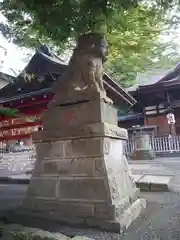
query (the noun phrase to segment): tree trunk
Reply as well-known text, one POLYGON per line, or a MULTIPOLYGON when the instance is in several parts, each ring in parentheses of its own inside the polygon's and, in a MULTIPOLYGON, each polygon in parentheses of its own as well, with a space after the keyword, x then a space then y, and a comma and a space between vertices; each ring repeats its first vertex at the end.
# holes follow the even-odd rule
POLYGON ((104 36, 97 33, 88 33, 79 37, 76 47, 70 60, 69 64, 64 73, 52 88, 55 94, 55 102, 60 104, 64 104, 70 102, 86 100, 91 100, 97 97, 103 98, 107 102, 112 103, 112 101, 106 96, 106 92, 103 85, 103 74, 104 70, 103 68, 103 64, 106 60, 108 53, 108 44, 104 36))

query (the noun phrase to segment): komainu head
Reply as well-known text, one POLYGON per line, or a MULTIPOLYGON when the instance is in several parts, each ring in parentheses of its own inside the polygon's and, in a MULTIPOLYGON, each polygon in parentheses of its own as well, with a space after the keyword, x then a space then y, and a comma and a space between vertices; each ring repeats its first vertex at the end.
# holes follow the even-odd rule
POLYGON ((105 62, 107 58, 108 52, 108 43, 105 37, 105 36, 102 35, 98 33, 86 33, 88 34, 81 35, 78 39, 76 49, 77 51, 82 53, 85 54, 90 54, 95 56, 93 57, 97 57, 102 59, 102 62, 105 62))

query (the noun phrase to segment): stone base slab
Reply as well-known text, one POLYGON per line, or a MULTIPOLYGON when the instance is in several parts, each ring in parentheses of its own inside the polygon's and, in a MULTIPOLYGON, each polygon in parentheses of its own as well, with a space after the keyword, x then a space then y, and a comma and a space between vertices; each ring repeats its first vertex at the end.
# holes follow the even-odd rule
MULTIPOLYGON (((64 208, 66 204, 69 212, 69 216, 66 209, 64 209, 64 215, 62 215, 62 211, 61 211, 60 215, 58 210, 51 210, 53 209, 47 207, 47 209, 43 210, 41 205, 41 209, 38 205, 34 206, 30 211, 23 208, 19 213, 26 215, 28 215, 40 217, 44 219, 50 219, 58 222, 62 224, 73 226, 80 226, 88 228, 99 228, 105 231, 114 232, 118 232, 122 233, 122 232, 126 231, 131 224, 140 214, 142 210, 146 208, 146 200, 142 199, 136 199, 132 204, 128 204, 128 206, 123 206, 126 208, 121 210, 122 212, 119 216, 117 211, 116 214, 111 206, 109 206, 112 210, 112 217, 108 216, 109 214, 108 210, 102 208, 102 216, 97 217, 93 216, 93 214, 92 207, 90 211, 92 213, 87 217, 86 218, 87 212, 87 208, 84 212, 86 214, 83 214, 83 205, 82 206, 82 207, 75 204, 71 207, 68 203, 64 203, 64 208), (76 207, 81 209, 82 215, 78 217, 80 218, 74 217, 73 216, 73 211, 77 212, 76 211, 76 207), (102 217, 106 216, 106 218, 102 218, 102 217), (112 220, 108 219, 112 218, 112 220), (92 215, 91 217, 89 216, 92 215)), ((42 204, 43 206, 43 202, 41 199, 42 204)))
MULTIPOLYGON (((37 156, 37 160, 35 168, 23 205, 23 209, 28 211, 30 214, 63 222, 67 224, 83 224, 87 227, 98 227, 112 231, 118 231, 126 227, 126 218, 129 226, 130 219, 134 219, 134 215, 129 215, 128 209, 136 202, 138 207, 137 193, 137 189, 128 168, 127 160, 123 152, 123 140, 114 138, 101 137, 99 138, 93 138, 77 139, 73 142, 69 141, 57 141, 46 143, 36 143, 37 156)), ((138 210, 143 209, 139 207, 138 210)))
POLYGON ((118 126, 117 125, 117 109, 113 106, 104 102, 103 100, 94 100, 92 101, 74 104, 72 105, 55 107, 43 112, 42 121, 44 130, 48 130, 57 129, 65 127, 75 127, 93 123, 104 123, 104 122, 118 126))
POLYGON ((142 191, 162 192, 168 192, 169 190, 169 185, 172 178, 172 176, 165 176, 147 175, 142 175, 136 182, 136 186, 142 191))
POLYGON ((123 218, 125 210, 131 207, 132 203, 136 202, 138 199, 139 189, 130 197, 125 197, 119 201, 120 202, 116 205, 103 201, 91 201, 89 198, 89 201, 71 200, 65 200, 51 199, 43 197, 38 197, 34 198, 33 196, 29 197, 26 197, 23 203, 23 207, 24 211, 31 209, 31 214, 40 215, 44 217, 62 221, 66 220, 70 222, 74 219, 77 223, 81 223, 85 221, 93 222, 94 218, 98 221, 106 221, 108 220, 113 221, 118 218, 119 219, 123 218))
POLYGON ((103 101, 108 103, 109 104, 113 104, 113 103, 112 99, 108 98, 106 94, 95 91, 90 89, 73 91, 73 94, 71 93, 68 94, 67 92, 62 90, 61 94, 56 94, 58 88, 62 89, 62 85, 61 87, 57 87, 56 84, 58 82, 56 82, 52 89, 55 94, 53 99, 48 105, 48 109, 55 108, 53 107, 60 106, 64 106, 81 103, 93 101, 103 101))
POLYGON ((76 225, 73 226, 61 224, 59 222, 50 220, 51 219, 44 219, 31 215, 26 215, 26 214, 19 211, 17 212, 12 212, 7 214, 6 217, 10 223, 18 224, 22 226, 26 226, 37 229, 38 227, 38 230, 42 229, 49 232, 55 232, 60 233, 73 239, 74 236, 81 236, 80 240, 86 240, 86 238, 90 238, 90 240, 111 239, 115 240, 119 240, 120 238, 120 233, 106 231, 99 228, 86 228, 76 225))
POLYGON ((128 134, 126 129, 120 128, 118 126, 106 123, 96 123, 92 124, 89 124, 76 127, 70 127, 72 126, 66 127, 58 128, 54 130, 45 130, 33 133, 33 140, 35 143, 39 141, 41 142, 44 141, 57 140, 71 139, 75 138, 100 137, 105 136, 110 137, 127 140, 128 138, 128 134))
POLYGON ((132 160, 151 160, 155 159, 155 154, 153 150, 152 149, 148 149, 142 150, 144 149, 138 150, 140 149, 135 149, 132 155, 132 160))

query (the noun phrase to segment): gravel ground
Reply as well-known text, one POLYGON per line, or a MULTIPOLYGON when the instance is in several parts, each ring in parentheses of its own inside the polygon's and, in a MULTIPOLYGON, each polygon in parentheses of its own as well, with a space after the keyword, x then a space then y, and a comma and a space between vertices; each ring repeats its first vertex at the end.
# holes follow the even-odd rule
MULTIPOLYGON (((45 230, 54 231, 60 232, 66 235, 72 236, 79 235, 85 235, 92 238, 96 240, 111 240, 152 240, 180 240, 180 193, 168 193, 141 193, 141 197, 147 198, 148 203, 147 208, 141 216, 141 217, 134 222, 128 230, 127 232, 120 236, 119 234, 112 234, 92 229, 86 229, 71 228, 59 225, 52 222, 46 221, 22 218, 22 217, 17 218, 17 215, 11 216, 10 219, 13 223, 21 224, 32 227, 41 228, 45 230)), ((24 186, 7 186, 0 191, 0 203, 5 203, 5 198, 7 199, 6 204, 6 209, 8 209, 8 203, 12 208, 12 201, 15 207, 14 200, 18 199, 17 205, 19 202, 20 198, 22 198, 23 194, 26 189, 24 186), (3 194, 3 199, 2 196, 2 192, 3 194)))
MULTIPOLYGON (((34 221, 28 221, 20 218, 13 221, 15 222, 28 225, 33 227, 37 227, 53 231, 58 231, 64 234, 73 236, 74 235, 86 235, 92 238, 97 239, 101 239, 106 240, 110 239, 114 240, 118 239, 123 240, 176 240, 174 239, 180 240, 180 173, 180 162, 179 157, 175 159, 167 160, 162 159, 161 161, 158 160, 158 164, 161 162, 163 166, 173 170, 176 174, 171 183, 171 190, 175 192, 163 193, 141 193, 141 197, 145 197, 148 201, 147 209, 143 213, 140 218, 135 221, 128 230, 127 232, 122 235, 115 234, 111 234, 95 230, 87 229, 89 230, 75 229, 69 228, 62 226, 57 225, 53 223, 44 222, 38 220, 34 221)), ((0 210, 9 209, 13 208, 20 205, 22 199, 27 186, 12 185, 0 185, 0 210)))

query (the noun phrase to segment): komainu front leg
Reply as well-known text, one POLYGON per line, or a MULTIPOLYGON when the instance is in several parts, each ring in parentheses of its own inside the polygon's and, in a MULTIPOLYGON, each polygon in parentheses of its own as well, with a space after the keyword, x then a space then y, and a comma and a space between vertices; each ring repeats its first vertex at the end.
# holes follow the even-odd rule
POLYGON ((101 63, 100 62, 100 66, 98 66, 96 73, 96 80, 95 80, 98 85, 99 91, 101 96, 104 100, 106 103, 113 104, 113 101, 109 98, 107 96, 106 91, 104 87, 103 80, 103 74, 104 70, 101 63))

